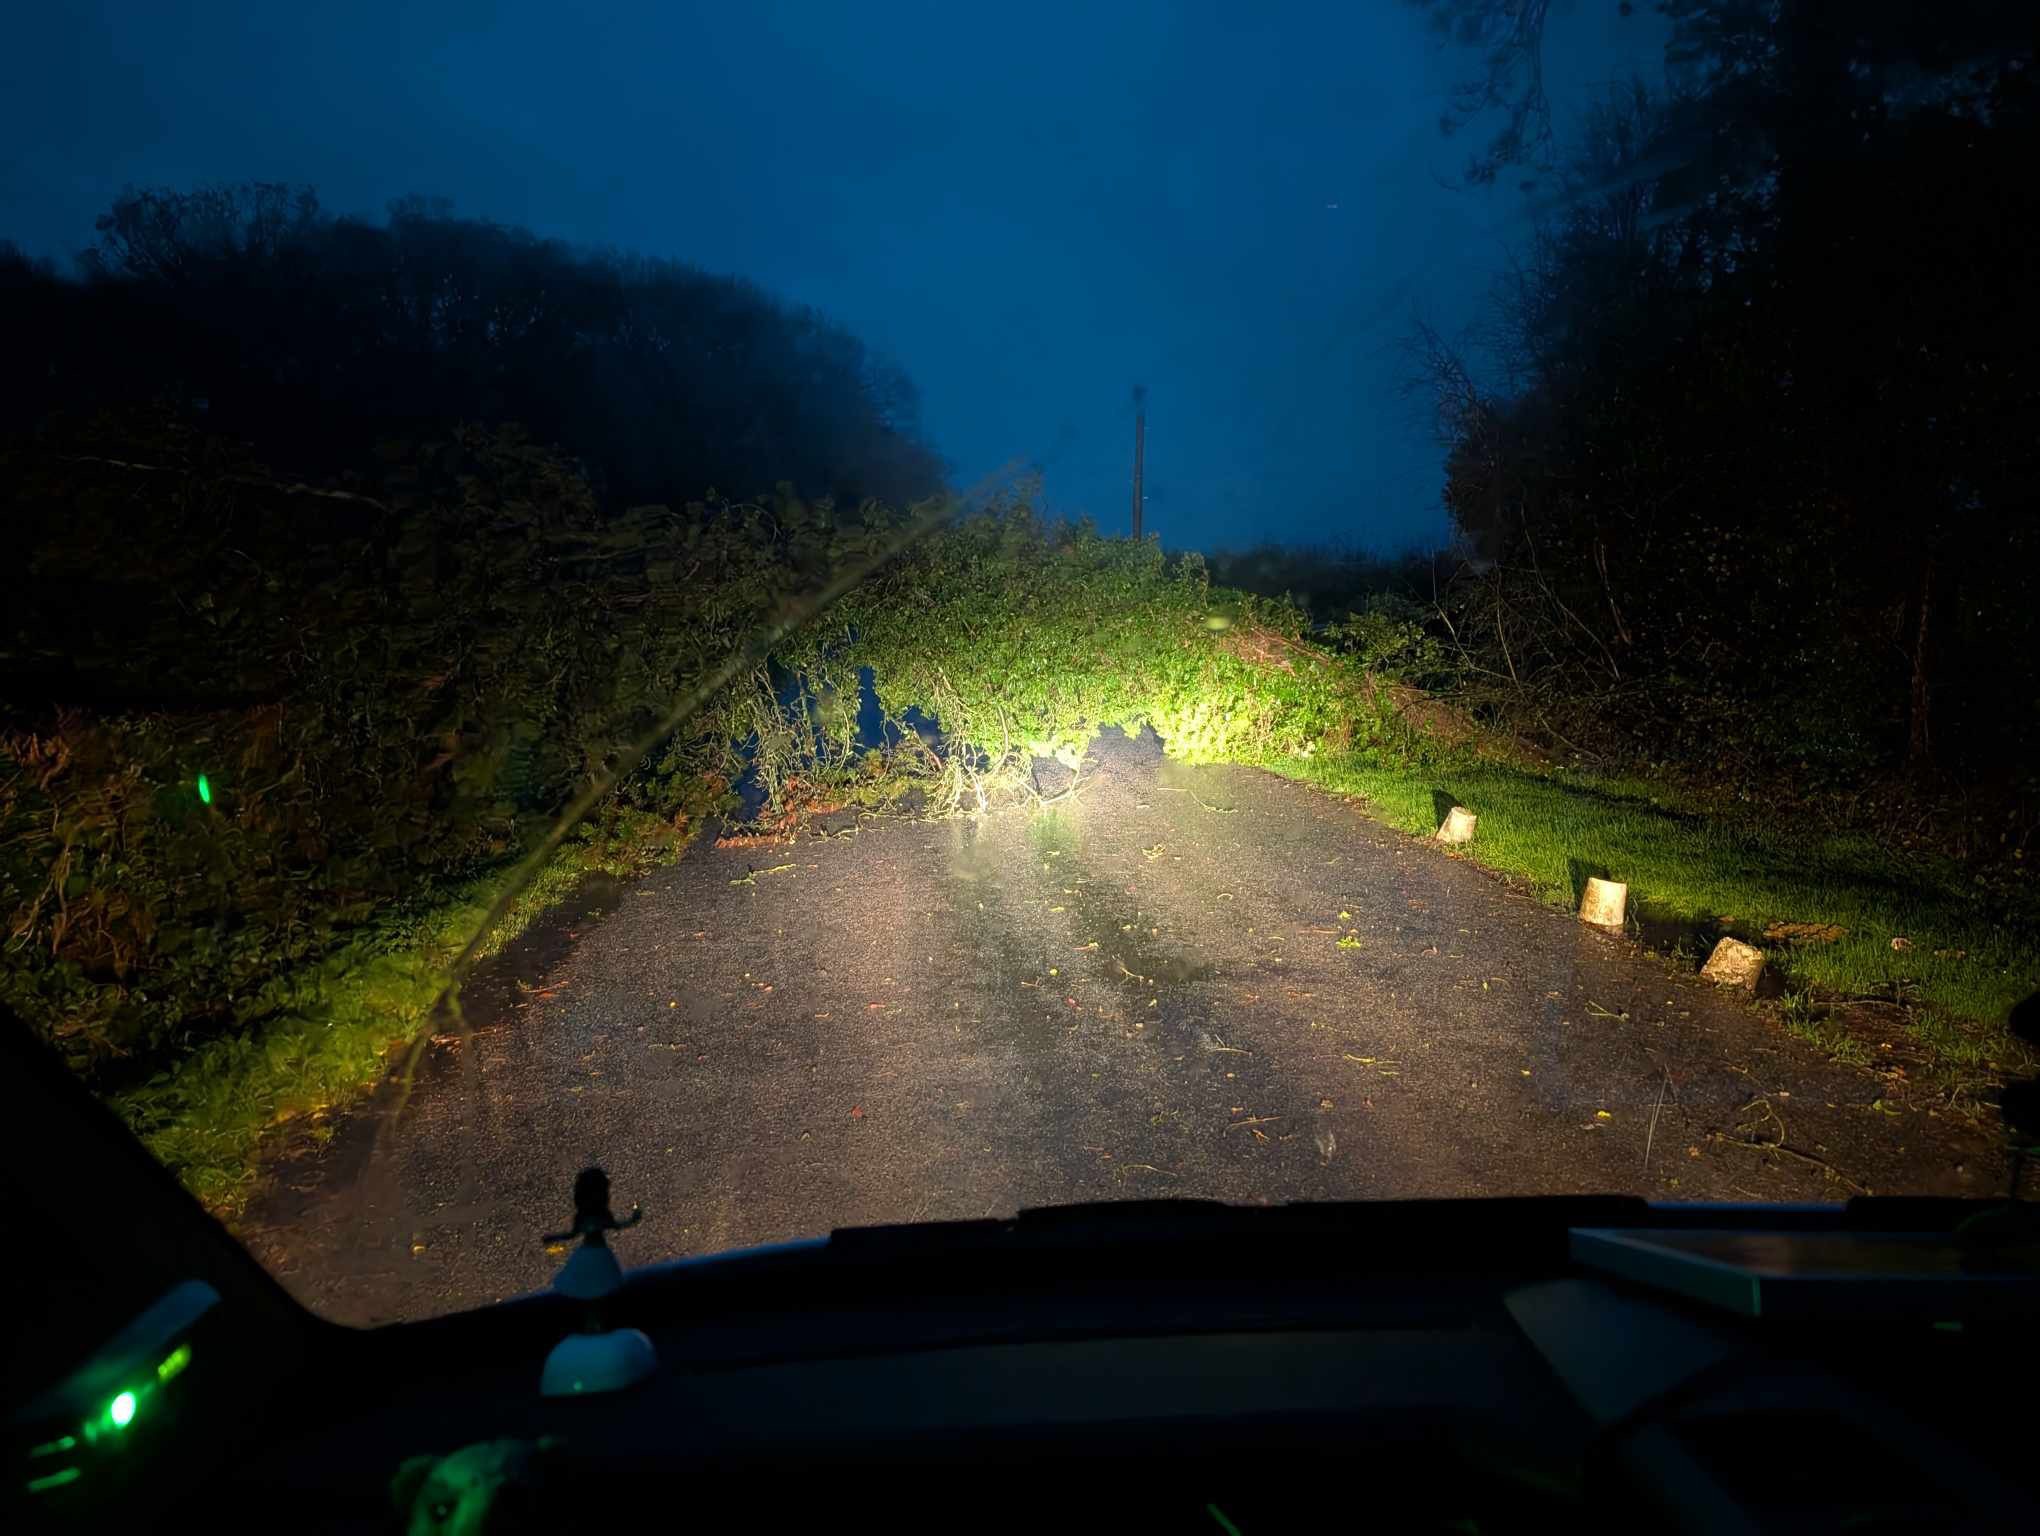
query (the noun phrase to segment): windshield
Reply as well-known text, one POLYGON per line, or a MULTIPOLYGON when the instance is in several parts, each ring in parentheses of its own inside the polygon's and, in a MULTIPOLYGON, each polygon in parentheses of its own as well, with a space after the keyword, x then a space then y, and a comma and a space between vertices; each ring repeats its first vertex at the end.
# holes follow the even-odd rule
POLYGON ((1671 1201, 1833 1201, 1868 1192, 2002 1196, 2019 1175, 1999 1096, 2037 1063, 2008 1020, 2036 985, 2036 323, 2025 234, 2039 225, 2031 35, 2012 6, 1850 7, 1693 0, 1378 0, 1275 14, 1169 5, 1033 8, 1017 26, 952 7, 663 6, 275 17, 264 7, 58 6, 29 19, 0 101, 11 141, 42 146, 0 178, 5 598, 0 643, 0 997, 299 1298, 349 1324, 431 1316, 546 1287, 564 1259, 578 1172, 606 1169, 627 1265, 897 1222, 1008 1216, 1033 1205, 1186 1197, 1255 1203, 1600 1192, 1671 1201))

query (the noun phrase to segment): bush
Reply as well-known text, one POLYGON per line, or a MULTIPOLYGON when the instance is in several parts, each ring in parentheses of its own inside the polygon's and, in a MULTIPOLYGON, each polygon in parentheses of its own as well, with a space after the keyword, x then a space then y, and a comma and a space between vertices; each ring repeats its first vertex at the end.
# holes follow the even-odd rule
MULTIPOLYGON (((603 514, 572 468, 511 430, 465 430, 440 443, 385 448, 378 470, 345 488, 302 488, 174 418, 155 415, 62 428, 4 451, 24 557, 8 568, 5 707, 0 719, 0 898, 10 950, 0 992, 83 1068, 145 1071, 210 1039, 252 1034, 279 1015, 318 1007, 317 969, 339 949, 519 854, 621 745, 649 729, 688 682, 750 635, 809 542, 834 538, 833 509, 712 505, 603 514)), ((726 781, 728 745, 708 718, 626 787, 620 803, 680 827, 711 804, 726 781)))
POLYGON ((1389 591, 1365 596, 1362 608, 1326 628, 1325 640, 1339 650, 1354 657, 1367 672, 1419 687, 1436 687, 1452 681, 1447 648, 1430 632, 1431 615, 1413 600, 1389 591))
MULTIPOLYGON (((1310 642, 1307 615, 1293 604, 1211 586, 1202 558, 1192 553, 1170 561, 1155 543, 1101 538, 1089 525, 1049 526, 1020 498, 942 530, 842 604, 824 629, 803 637, 781 657, 818 694, 869 666, 884 713, 903 728, 914 713, 938 721, 945 747, 938 762, 941 806, 977 810, 1002 793, 1030 793, 1032 763, 1045 757, 1076 766, 1087 743, 1103 728, 1154 728, 1171 755, 1190 761, 1262 762, 1386 744, 1359 659, 1310 642)), ((790 754, 773 778, 809 772, 828 757, 791 732, 772 744, 790 754)))

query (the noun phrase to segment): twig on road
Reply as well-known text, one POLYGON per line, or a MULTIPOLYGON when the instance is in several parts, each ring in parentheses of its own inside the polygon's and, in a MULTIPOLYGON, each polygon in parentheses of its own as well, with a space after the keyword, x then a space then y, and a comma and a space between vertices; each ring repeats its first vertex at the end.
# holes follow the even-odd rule
POLYGON ((1126 1172, 1132 1170, 1142 1170, 1152 1172, 1173 1179, 1178 1178, 1177 1174, 1148 1163, 1124 1163, 1115 1165, 1115 1175, 1123 1179, 1126 1172))
POLYGON ((1222 807, 1213 805, 1205 801, 1190 789, 1176 786, 1161 785, 1157 787, 1166 792, 1183 793, 1190 796, 1203 810, 1215 814, 1238 814, 1239 807, 1222 807))
POLYGON ((1851 1179, 1828 1161, 1778 1142, 1763 1140, 1747 1140, 1717 1132, 1708 1132, 1705 1139, 1724 1144, 1761 1152, 1776 1152, 1823 1170, 1856 1194, 1868 1196, 1871 1190, 1851 1179))
POLYGON ((1670 1080, 1669 1068, 1665 1068, 1657 1103, 1650 1121, 1643 1164, 1643 1174, 1647 1180, 1655 1128, 1670 1080))

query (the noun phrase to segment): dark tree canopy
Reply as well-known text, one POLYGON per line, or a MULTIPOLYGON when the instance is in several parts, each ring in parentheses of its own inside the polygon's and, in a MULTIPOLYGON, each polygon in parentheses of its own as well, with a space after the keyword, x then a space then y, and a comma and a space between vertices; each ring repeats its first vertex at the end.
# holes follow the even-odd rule
MULTIPOLYGON (((1739 140, 1746 153, 1752 129, 1780 130, 1786 119, 1844 125, 1852 109, 1877 100, 1914 105, 1938 93, 1949 78, 2004 56, 2032 33, 2031 7, 2009 0, 1953 0, 1929 6, 1905 0, 1577 0, 1580 4, 1607 6, 1624 18, 1651 8, 1670 23, 1665 65, 1714 108, 1707 135, 1667 132, 1658 147, 1688 165, 1723 170, 1721 155, 1739 140), (1786 83, 1807 94, 1786 111, 1786 83)), ((1552 0, 1405 0, 1428 16, 1439 35, 1469 56, 1469 72, 1454 89, 1440 126, 1448 135, 1479 124, 1489 138, 1468 160, 1467 180, 1490 185, 1511 167, 1550 171, 1561 158, 1543 77, 1552 0)))
POLYGON ((1439 126, 1451 134, 1495 112, 1503 119, 1492 132, 1488 143, 1470 157, 1466 173, 1469 182, 1492 183, 1506 167, 1526 161, 1542 164, 1553 143, 1548 99, 1543 81, 1543 44, 1551 0, 1408 0, 1429 15, 1437 31, 1455 45, 1479 55, 1479 73, 1466 76, 1456 87, 1439 126))
POLYGON ((780 304, 750 284, 671 262, 579 252, 510 228, 455 217, 443 202, 404 200, 379 224, 327 215, 311 190, 259 184, 125 194, 98 223, 98 243, 80 258, 82 281, 68 284, 0 252, 0 282, 13 358, 5 373, 13 420, 52 406, 165 391, 206 401, 211 420, 308 469, 376 434, 414 435, 464 421, 512 421, 579 458, 605 499, 621 503, 685 500, 711 487, 746 496, 789 481, 806 494, 907 503, 938 488, 943 467, 919 438, 914 389, 904 375, 815 311, 780 304))
MULTIPOLYGON (((1567 742, 1745 772, 1853 782, 1885 765, 2016 778, 2040 736, 2035 665, 2034 525, 2040 502, 2040 334, 2025 231, 2040 226, 2032 39, 2010 8, 1960 0, 1943 8, 1666 0, 1681 92, 1624 87, 1585 115, 1580 139, 1554 168, 1568 190, 1499 292, 1478 367, 1431 336, 1424 338, 1451 452, 1446 499, 1462 532, 1495 566, 1460 600, 1485 605, 1477 665, 1567 742)), ((1524 20, 1523 6, 1462 0, 1454 14, 1524 20)))
MULTIPOLYGON (((912 385, 824 317, 680 264, 584 253, 410 199, 379 223, 329 217, 309 190, 255 185, 125 194, 106 215, 74 281, 1 246, 0 464, 15 555, 0 580, 0 895, 15 952, 32 958, 0 973, 0 996, 86 1065, 141 1083, 191 1049, 234 1053, 361 957, 419 942, 405 925, 537 845, 556 815, 821 573, 867 556, 909 503, 939 492, 943 469, 917 436, 912 385)), ((589 847, 668 846, 690 820, 726 803, 749 722, 727 691, 666 739, 602 805, 589 847)))

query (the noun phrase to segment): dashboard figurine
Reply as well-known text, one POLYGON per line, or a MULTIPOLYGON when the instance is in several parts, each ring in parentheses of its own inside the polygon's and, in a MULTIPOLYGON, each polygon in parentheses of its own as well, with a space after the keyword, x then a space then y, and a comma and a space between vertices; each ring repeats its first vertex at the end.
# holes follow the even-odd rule
POLYGON ((557 1344, 545 1362, 541 1387, 544 1396, 573 1396, 621 1390, 645 1378, 656 1368, 656 1352, 648 1336, 636 1329, 605 1329, 602 1305, 622 1284, 622 1268, 607 1244, 607 1234, 631 1227, 642 1219, 642 1210, 634 1205, 629 1217, 619 1220, 611 1212, 609 1179, 601 1167, 587 1167, 577 1176, 574 1188, 575 1222, 569 1231, 544 1237, 547 1245, 579 1238, 579 1244, 555 1278, 554 1291, 585 1304, 583 1327, 557 1344))
POLYGON ((621 1284, 622 1268, 607 1246, 607 1233, 631 1228, 643 1218, 641 1209, 634 1206, 629 1217, 619 1221, 610 1210, 610 1182, 602 1167, 587 1167, 577 1176, 574 1188, 575 1221, 567 1232, 547 1235, 541 1240, 548 1245, 579 1239, 580 1244, 554 1281, 554 1290, 579 1300, 595 1301, 612 1293, 621 1284))

